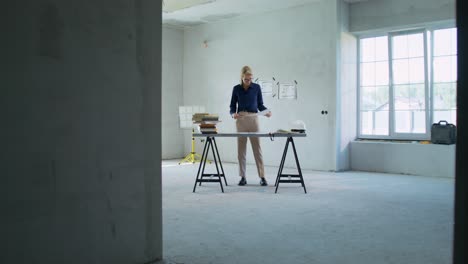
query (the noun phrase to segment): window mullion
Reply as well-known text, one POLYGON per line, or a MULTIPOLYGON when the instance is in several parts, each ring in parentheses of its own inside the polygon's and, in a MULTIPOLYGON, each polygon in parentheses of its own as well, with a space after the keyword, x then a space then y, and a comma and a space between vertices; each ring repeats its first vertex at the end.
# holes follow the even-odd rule
MULTIPOLYGON (((424 49, 425 81, 425 102, 426 108, 425 106, 426 128, 426 138, 430 139, 431 120, 432 114, 431 116, 433 99, 432 92, 432 69, 430 72, 429 66, 429 60, 432 66, 432 59, 427 58, 428 54, 427 47, 428 49, 428 40, 427 42, 428 35, 428 31, 424 31, 423 34, 424 45, 424 49)), ((433 38, 431 34, 430 49, 430 57, 432 58, 433 42, 433 38)))
POLYGON ((362 130, 361 128, 362 126, 361 121, 362 123, 361 114, 361 86, 361 62, 362 64, 361 57, 361 43, 360 38, 357 42, 357 57, 358 61, 357 66, 357 99, 357 125, 357 133, 358 137, 362 137, 362 130))
POLYGON ((434 67, 433 69, 434 61, 434 29, 430 29, 430 46, 429 63, 428 68, 430 75, 429 74, 430 79, 429 88, 429 95, 430 103, 429 108, 430 106, 429 113, 428 132, 430 136, 430 133, 431 125, 434 121, 434 112, 433 114, 434 106, 434 67))
POLYGON ((392 50, 393 46, 392 35, 388 35, 388 52, 389 82, 389 136, 393 138, 395 134, 394 129, 395 125, 394 124, 394 100, 393 69, 393 54, 392 50))

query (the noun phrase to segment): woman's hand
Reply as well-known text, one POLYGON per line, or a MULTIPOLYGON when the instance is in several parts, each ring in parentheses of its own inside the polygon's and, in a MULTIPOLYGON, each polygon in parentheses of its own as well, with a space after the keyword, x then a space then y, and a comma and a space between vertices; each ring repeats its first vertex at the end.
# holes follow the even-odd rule
POLYGON ((239 114, 238 113, 234 113, 233 115, 232 113, 232 117, 235 119, 239 118, 239 114))
POLYGON ((267 117, 271 117, 272 115, 271 111, 270 111, 264 115, 267 117))

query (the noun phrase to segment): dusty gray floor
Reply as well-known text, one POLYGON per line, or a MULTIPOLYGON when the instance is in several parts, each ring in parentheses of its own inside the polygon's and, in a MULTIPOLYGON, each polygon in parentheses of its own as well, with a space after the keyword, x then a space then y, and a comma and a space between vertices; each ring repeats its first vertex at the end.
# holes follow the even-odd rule
POLYGON ((229 186, 225 187, 225 193, 221 193, 219 183, 205 183, 192 194, 193 186, 198 164, 177 165, 177 161, 163 161, 162 167, 163 179, 163 223, 164 263, 268 263, 373 264, 389 263, 420 264, 451 264, 454 179, 356 172, 330 173, 326 172, 304 171, 307 191, 305 195, 299 184, 281 184, 277 193, 273 193, 277 167, 266 167, 269 187, 261 187, 254 166, 248 166, 248 186, 238 187, 237 165, 225 163, 224 167, 229 186))

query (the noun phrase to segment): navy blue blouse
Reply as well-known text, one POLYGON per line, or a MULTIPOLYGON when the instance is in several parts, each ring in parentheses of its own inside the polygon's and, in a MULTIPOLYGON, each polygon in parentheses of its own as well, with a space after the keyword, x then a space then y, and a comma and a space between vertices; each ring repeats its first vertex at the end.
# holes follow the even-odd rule
POLYGON ((252 112, 258 112, 258 110, 262 111, 267 109, 263 103, 263 99, 261 89, 259 85, 255 83, 251 83, 247 90, 244 89, 241 84, 234 86, 233 89, 230 106, 230 115, 243 111, 252 112))

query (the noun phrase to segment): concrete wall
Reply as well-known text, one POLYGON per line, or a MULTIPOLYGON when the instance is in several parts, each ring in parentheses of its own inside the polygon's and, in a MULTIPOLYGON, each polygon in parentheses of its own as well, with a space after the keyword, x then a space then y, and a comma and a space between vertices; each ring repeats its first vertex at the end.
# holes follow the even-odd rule
POLYGON ((396 29, 413 25, 418 25, 432 23, 438 21, 443 21, 447 20, 454 21, 455 17, 455 0, 373 0, 369 1, 364 1, 356 3, 350 5, 350 32, 360 32, 371 31, 377 29, 396 29))
POLYGON ((2 153, 0 166, 1 176, 2 245, 0 263, 145 263, 162 258, 161 175, 160 167, 161 151, 160 117, 161 113, 161 2, 149 0, 96 0, 92 1, 52 0, 8 1, 2 5, 2 39, 0 52, 2 57, 0 111, 2 123, 0 134, 2 153))
POLYGON ((183 131, 179 125, 179 116, 178 109, 180 105, 183 105, 183 50, 184 34, 183 30, 170 27, 164 25, 162 33, 162 98, 165 98, 162 101, 162 159, 180 158, 184 156, 184 144, 183 131))
POLYGON ((356 139, 357 132, 356 128, 357 116, 357 41, 355 36, 349 33, 349 4, 342 2, 339 6, 338 12, 342 15, 338 18, 339 34, 337 41, 339 49, 337 52, 338 56, 337 89, 336 97, 337 101, 337 123, 336 128, 337 132, 336 143, 336 170, 342 171, 350 169, 350 143, 356 139))
MULTIPOLYGON (((336 170, 335 144, 337 71, 337 40, 339 36, 337 22, 337 1, 322 0, 312 4, 280 11, 229 20, 194 27, 185 31, 184 52, 184 103, 188 105, 204 105, 207 111, 219 114, 222 122, 219 126, 219 131, 235 131, 235 123, 229 114, 229 105, 233 86, 239 82, 241 66, 250 65, 253 69, 255 78, 270 80, 274 77, 276 81, 285 82, 297 80, 298 84, 298 100, 279 100, 275 97, 264 97, 265 105, 273 111, 272 118, 260 117, 262 130, 268 132, 282 128, 289 129, 289 122, 299 119, 306 123, 309 137, 295 140, 303 168, 323 170, 336 170), (327 110, 329 115, 322 115, 321 110, 327 110), (203 41, 207 41, 208 47, 203 46, 203 41)), ((268 139, 261 139, 265 164, 278 166, 284 146, 284 140, 276 139, 273 143, 268 139)), ((217 141, 224 161, 237 162, 237 146, 235 138, 225 138, 217 141)), ((249 149, 247 162, 254 163, 253 156, 249 149)), ((190 148, 189 135, 186 134, 186 149, 190 148)), ((288 157, 287 166, 295 166, 288 157)), ((200 154, 202 145, 197 142, 197 147, 200 154)))
POLYGON ((444 177, 454 178, 455 174, 455 145, 444 145, 408 143, 374 142, 359 141, 351 143, 351 166, 352 170, 380 172, 396 173, 427 176, 444 177))

